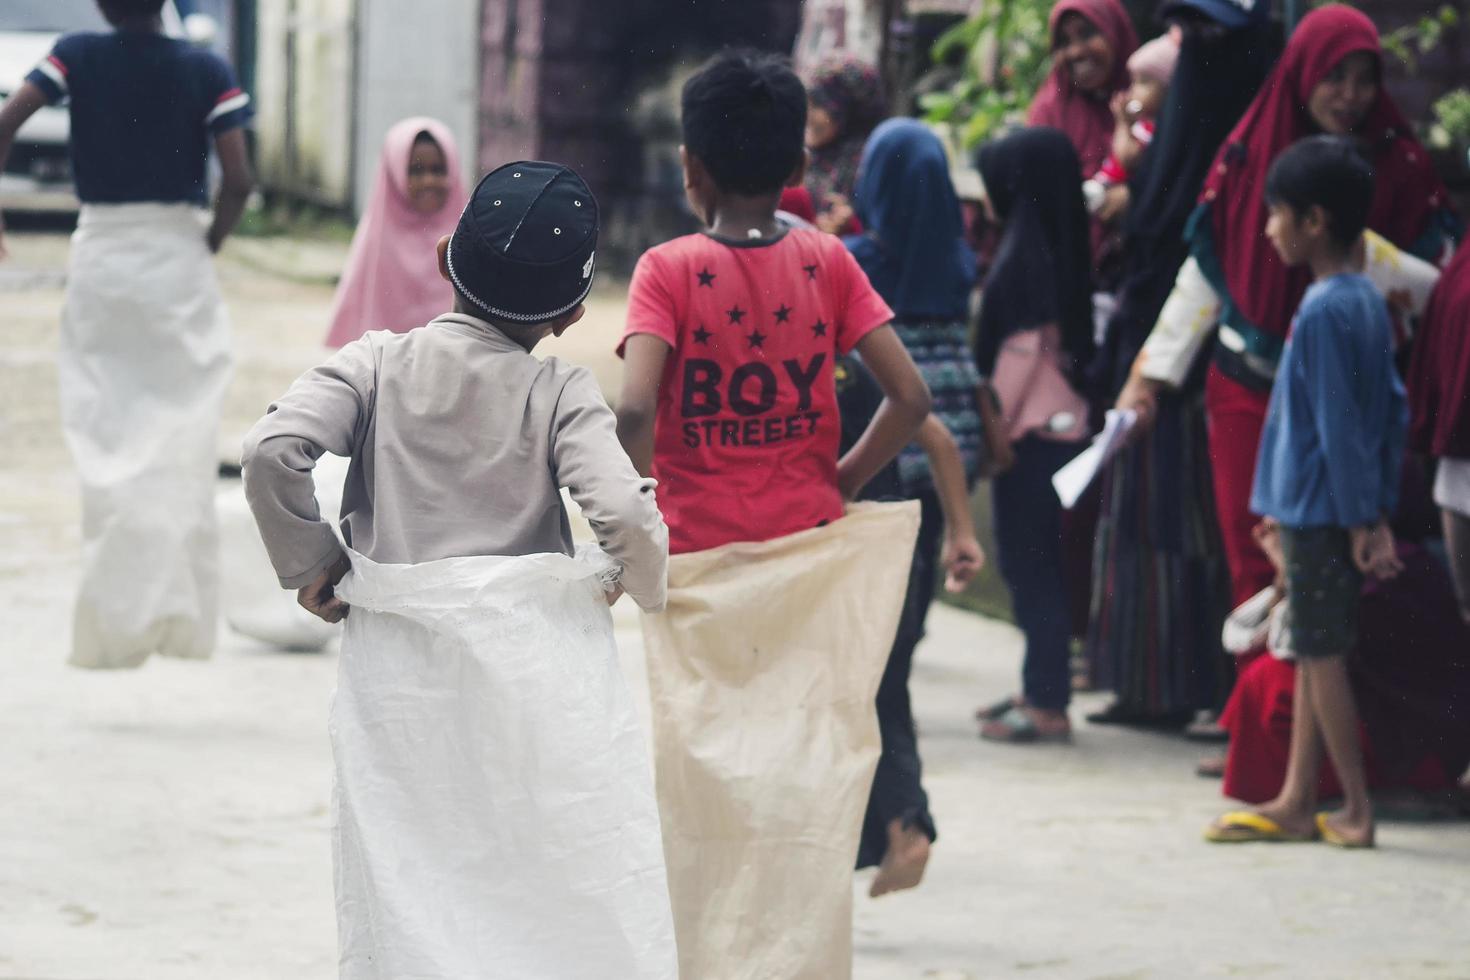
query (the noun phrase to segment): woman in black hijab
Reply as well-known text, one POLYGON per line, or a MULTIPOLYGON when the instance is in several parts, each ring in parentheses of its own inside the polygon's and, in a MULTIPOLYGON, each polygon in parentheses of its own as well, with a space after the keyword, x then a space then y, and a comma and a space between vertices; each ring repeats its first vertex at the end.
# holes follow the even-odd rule
POLYGON ((1087 407, 1079 382, 1093 355, 1090 226, 1082 199, 1080 162, 1070 140, 1059 130, 1033 127, 981 147, 978 160, 989 209, 1004 231, 983 290, 976 341, 976 365, 999 395, 1001 420, 1014 451, 1014 465, 993 481, 993 510, 999 565, 1026 641, 1022 696, 1000 706, 983 724, 981 737, 1004 742, 1064 741, 1071 736, 1066 710, 1071 696, 1069 661, 1070 616, 1061 537, 1061 506, 1051 484, 1052 475, 1076 454, 1088 433, 1087 407))
MULTIPOLYGON (((1087 648, 1094 686, 1115 691, 1114 704, 1088 719, 1097 722, 1181 725, 1198 712, 1213 713, 1227 694, 1229 664, 1220 644, 1221 626, 1230 606, 1229 579, 1216 523, 1203 408, 1203 368, 1210 358, 1201 357, 1196 375, 1177 392, 1161 398, 1152 431, 1117 460, 1105 477, 1094 559, 1093 590, 1087 648)), ((1111 317, 1093 375, 1093 395, 1111 405, 1161 311, 1189 250, 1183 233, 1216 150, 1258 90, 1279 49, 1266 21, 1222 0, 1170 0, 1162 13, 1184 31, 1180 56, 1154 140, 1130 184, 1132 203, 1125 228, 1125 270, 1116 313, 1111 317)))

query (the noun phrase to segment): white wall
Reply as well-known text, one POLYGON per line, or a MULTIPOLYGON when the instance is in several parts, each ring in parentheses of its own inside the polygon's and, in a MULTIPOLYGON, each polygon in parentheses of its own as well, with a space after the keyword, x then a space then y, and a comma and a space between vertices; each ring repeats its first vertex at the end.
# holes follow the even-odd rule
POLYGON ((352 50, 353 0, 296 0, 294 8, 284 0, 262 0, 257 9, 256 113, 257 165, 265 187, 336 208, 350 204, 353 187, 353 57, 352 50), (288 37, 294 44, 294 67, 287 56, 288 37))
POLYGON ((477 147, 479 84, 480 0, 359 0, 355 148, 356 210, 360 211, 372 188, 384 135, 395 122, 411 115, 427 115, 443 121, 456 137, 467 180, 473 182, 477 147))

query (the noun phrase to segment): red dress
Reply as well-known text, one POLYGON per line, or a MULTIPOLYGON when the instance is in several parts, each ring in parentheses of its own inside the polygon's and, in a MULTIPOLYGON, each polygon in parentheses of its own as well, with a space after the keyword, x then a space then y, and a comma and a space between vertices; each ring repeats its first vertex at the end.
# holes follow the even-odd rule
MULTIPOLYGON (((1470 760, 1470 630, 1460 619, 1447 574, 1437 559, 1420 549, 1400 545, 1405 571, 1390 583, 1369 583, 1361 601, 1359 641, 1348 661, 1355 699, 1362 719, 1362 740, 1370 788, 1433 791, 1451 788, 1470 760)), ((1261 655, 1243 670, 1220 722, 1231 734, 1223 791, 1225 796, 1258 805, 1275 797, 1284 782, 1289 752, 1296 673, 1294 663, 1261 655)), ((1323 758, 1318 796, 1325 799, 1342 794, 1329 760, 1323 758)))

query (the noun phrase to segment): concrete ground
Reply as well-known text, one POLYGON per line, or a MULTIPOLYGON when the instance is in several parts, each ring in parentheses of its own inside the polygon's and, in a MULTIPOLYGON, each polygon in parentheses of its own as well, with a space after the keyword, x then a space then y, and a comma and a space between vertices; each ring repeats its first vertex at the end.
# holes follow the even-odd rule
MULTIPOLYGON (((135 672, 92 674, 65 667, 70 599, 79 546, 75 483, 58 436, 54 358, 65 239, 57 234, 14 234, 11 261, 0 267, 0 852, 0 980, 314 980, 335 974, 329 842, 330 761, 324 728, 336 657, 277 653, 227 632, 212 663, 152 662, 135 672)), ((1190 774, 1199 750, 1173 738, 1082 725, 1072 747, 1002 747, 977 741, 971 711, 1016 687, 1021 641, 1011 627, 937 607, 912 681, 929 790, 941 833, 929 874, 920 889, 874 902, 856 880, 856 977, 866 980, 1029 978, 1344 977, 1470 978, 1470 824, 1388 824, 1375 853, 1342 853, 1320 845, 1213 847, 1199 841, 1200 828, 1224 806, 1216 786, 1190 774)), ((237 331, 239 363, 220 446, 226 454, 271 397, 318 357, 331 293, 317 272, 340 260, 340 248, 244 240, 231 246, 220 266, 237 331)), ((598 295, 590 317, 557 347, 612 382, 621 297, 614 291, 598 295)), ((636 693, 641 693, 641 652, 636 620, 626 603, 618 607, 619 640, 636 693)))

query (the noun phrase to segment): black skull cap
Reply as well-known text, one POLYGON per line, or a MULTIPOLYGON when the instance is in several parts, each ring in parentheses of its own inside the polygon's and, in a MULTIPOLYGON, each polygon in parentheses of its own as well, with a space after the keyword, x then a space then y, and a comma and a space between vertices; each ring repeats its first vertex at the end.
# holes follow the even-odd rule
POLYGON ((458 291, 493 317, 515 323, 535 324, 565 315, 585 300, 592 286, 599 225, 598 203, 583 180, 571 169, 556 163, 525 161, 504 165, 484 176, 472 194, 451 237, 447 258, 451 278, 458 291))

